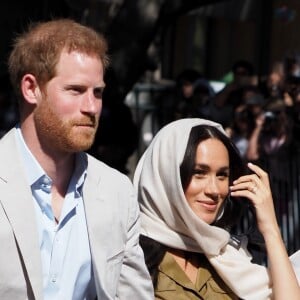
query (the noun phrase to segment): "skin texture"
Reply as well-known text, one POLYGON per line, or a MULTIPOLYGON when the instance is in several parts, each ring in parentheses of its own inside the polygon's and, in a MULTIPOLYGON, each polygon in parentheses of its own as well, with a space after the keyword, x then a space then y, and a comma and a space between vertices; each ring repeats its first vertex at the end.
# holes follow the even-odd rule
POLYGON ((192 177, 190 182, 185 191, 185 195, 188 203, 197 216, 207 223, 210 224, 216 219, 219 209, 227 195, 229 190, 229 158, 227 149, 219 140, 211 138, 201 142, 198 146, 197 149, 195 161, 195 173, 192 177))

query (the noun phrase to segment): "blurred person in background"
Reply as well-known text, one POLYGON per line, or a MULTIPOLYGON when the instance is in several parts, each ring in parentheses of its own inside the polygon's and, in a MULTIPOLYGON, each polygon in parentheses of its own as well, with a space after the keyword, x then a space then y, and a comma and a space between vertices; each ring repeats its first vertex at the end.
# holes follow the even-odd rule
POLYGON ((233 120, 231 125, 225 129, 227 134, 231 139, 239 151, 240 154, 243 159, 246 159, 246 155, 248 147, 250 137, 254 127, 254 119, 253 115, 249 109, 244 105, 240 105, 242 106, 237 107, 234 114, 233 120))
POLYGON ((257 86, 248 85, 242 88, 241 93, 241 104, 235 108, 233 117, 230 126, 226 127, 225 129, 228 135, 233 141, 239 150, 242 157, 247 160, 246 156, 249 145, 249 139, 255 126, 255 120, 257 116, 261 114, 264 110, 265 100, 257 86))
POLYGON ((286 112, 284 103, 282 99, 278 99, 275 103, 275 101, 266 106, 264 111, 255 117, 255 127, 253 131, 249 140, 249 147, 247 152, 247 156, 248 160, 252 161, 256 161, 263 158, 272 155, 278 155, 280 151, 289 146, 292 138, 291 131, 292 125, 288 116, 286 112))
POLYGON ((286 74, 285 76, 284 62, 278 61, 274 62, 272 66, 270 71, 266 77, 267 78, 262 78, 262 80, 260 80, 259 87, 264 97, 267 101, 268 102, 272 102, 272 100, 275 100, 279 98, 283 98, 285 83, 286 74))
MULTIPOLYGON (((194 69, 183 69, 177 76, 175 81, 176 83, 174 92, 171 96, 170 100, 173 104, 173 109, 168 111, 171 111, 172 115, 167 122, 161 123, 161 127, 174 120, 182 118, 186 115, 194 114, 198 113, 194 109, 197 104, 198 106, 198 101, 194 99, 195 85, 196 81, 203 77, 200 72, 194 69)), ((166 101, 164 98, 160 101, 166 101)))
POLYGON ((234 112, 235 108, 242 103, 242 98, 243 88, 250 85, 252 86, 257 84, 255 77, 254 67, 249 61, 243 60, 238 60, 232 65, 233 80, 228 84, 219 92, 217 93, 212 102, 211 111, 211 119, 222 124, 224 127, 228 127, 230 125, 234 112))
POLYGON ((208 80, 202 77, 194 82, 192 86, 192 93, 189 97, 183 98, 177 104, 175 108, 175 119, 188 118, 194 117, 203 118, 210 118, 210 100, 214 97, 215 93, 213 89, 208 80))

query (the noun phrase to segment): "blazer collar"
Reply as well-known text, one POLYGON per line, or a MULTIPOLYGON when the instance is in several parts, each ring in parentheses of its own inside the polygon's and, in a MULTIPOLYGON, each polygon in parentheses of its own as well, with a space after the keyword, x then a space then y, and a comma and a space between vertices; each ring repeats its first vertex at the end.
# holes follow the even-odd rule
POLYGON ((17 148, 15 137, 15 129, 12 129, 7 135, 2 138, 0 150, 0 163, 1 167, 0 176, 0 201, 10 223, 19 249, 20 255, 23 261, 32 289, 36 299, 42 299, 42 268, 39 248, 38 233, 36 227, 36 219, 33 201, 30 187, 27 182, 25 174, 17 148))

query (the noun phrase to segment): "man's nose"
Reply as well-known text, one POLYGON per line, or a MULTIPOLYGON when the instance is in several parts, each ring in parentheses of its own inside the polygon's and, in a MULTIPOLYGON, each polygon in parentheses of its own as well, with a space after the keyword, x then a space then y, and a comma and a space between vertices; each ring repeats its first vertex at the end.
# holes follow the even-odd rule
POLYGON ((82 106, 82 111, 87 113, 95 115, 98 114, 101 109, 102 105, 102 100, 95 97, 93 92, 88 92, 85 96, 82 106))

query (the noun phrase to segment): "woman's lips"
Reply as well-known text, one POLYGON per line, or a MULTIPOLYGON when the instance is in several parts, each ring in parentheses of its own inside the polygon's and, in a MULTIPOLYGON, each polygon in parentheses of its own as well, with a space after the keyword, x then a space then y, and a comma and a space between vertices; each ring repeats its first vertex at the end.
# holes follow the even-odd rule
POLYGON ((217 208, 217 202, 213 201, 197 201, 199 204, 207 210, 211 211, 215 211, 217 208))

